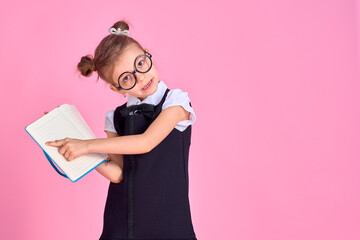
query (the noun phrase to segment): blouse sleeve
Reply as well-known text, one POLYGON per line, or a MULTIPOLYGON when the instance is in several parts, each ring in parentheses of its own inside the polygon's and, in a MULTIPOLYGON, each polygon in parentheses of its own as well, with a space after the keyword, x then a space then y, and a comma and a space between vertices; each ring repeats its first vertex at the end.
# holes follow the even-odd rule
POLYGON ((166 109, 167 107, 179 105, 181 106, 190 113, 190 115, 189 120, 185 120, 181 121, 174 127, 180 131, 184 131, 187 127, 195 122, 196 118, 195 112, 190 104, 190 99, 187 92, 185 92, 180 89, 174 89, 169 91, 167 96, 162 107, 162 110, 166 109))
POLYGON ((104 130, 116 133, 116 129, 115 131, 113 120, 114 116, 114 110, 111 110, 107 112, 105 118, 105 126, 104 130))

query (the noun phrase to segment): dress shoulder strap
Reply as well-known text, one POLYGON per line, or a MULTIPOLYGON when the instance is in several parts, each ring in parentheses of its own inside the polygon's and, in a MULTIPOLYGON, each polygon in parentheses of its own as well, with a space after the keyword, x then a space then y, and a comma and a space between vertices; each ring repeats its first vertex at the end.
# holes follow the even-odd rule
POLYGON ((170 90, 171 89, 167 88, 159 104, 160 105, 162 106, 166 98, 168 93, 170 90))
POLYGON ((122 116, 120 112, 122 109, 126 108, 126 104, 127 104, 126 102, 120 106, 117 107, 114 112, 114 117, 113 121, 114 123, 114 127, 119 136, 123 135, 122 129, 124 129, 124 122, 126 122, 122 119, 122 116))

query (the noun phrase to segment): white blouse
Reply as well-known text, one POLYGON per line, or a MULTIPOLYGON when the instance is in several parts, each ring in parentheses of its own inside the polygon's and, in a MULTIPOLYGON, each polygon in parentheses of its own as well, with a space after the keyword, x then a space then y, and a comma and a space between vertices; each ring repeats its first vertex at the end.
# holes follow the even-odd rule
MULTIPOLYGON (((189 125, 195 123, 196 117, 193 108, 189 105, 190 99, 188 93, 183 91, 180 89, 171 89, 168 93, 166 98, 162 106, 162 111, 168 107, 178 105, 182 106, 186 110, 191 114, 189 120, 181 121, 174 127, 180 131, 184 131, 189 125)), ((141 102, 138 98, 128 94, 127 107, 136 104, 146 103, 155 105, 159 104, 167 88, 166 84, 162 80, 158 84, 158 88, 156 92, 145 99, 141 102)), ((116 133, 114 126, 113 119, 115 110, 111 110, 106 113, 105 122, 105 126, 104 130, 116 133)))

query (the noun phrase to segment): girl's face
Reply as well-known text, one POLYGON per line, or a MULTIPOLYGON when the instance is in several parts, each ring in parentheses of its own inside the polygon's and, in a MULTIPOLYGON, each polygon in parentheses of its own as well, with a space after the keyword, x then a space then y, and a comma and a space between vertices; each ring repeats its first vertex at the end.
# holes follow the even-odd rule
POLYGON ((114 68, 112 78, 113 84, 109 87, 114 91, 123 94, 127 93, 138 98, 142 101, 147 97, 155 93, 158 87, 159 80, 157 71, 154 65, 154 60, 151 68, 148 72, 144 73, 136 72, 135 75, 137 80, 136 85, 132 88, 128 90, 121 89, 117 89, 119 86, 118 79, 121 74, 125 72, 131 72, 135 71, 135 59, 140 55, 146 53, 135 45, 130 45, 125 49, 123 53, 116 62, 114 68), (151 84, 148 86, 149 82, 151 84), (146 89, 143 88, 146 87, 146 89))

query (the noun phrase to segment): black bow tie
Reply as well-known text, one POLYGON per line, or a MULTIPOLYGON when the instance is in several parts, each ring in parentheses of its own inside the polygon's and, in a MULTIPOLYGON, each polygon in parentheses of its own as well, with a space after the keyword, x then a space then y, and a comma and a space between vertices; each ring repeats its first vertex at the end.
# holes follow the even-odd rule
POLYGON ((123 117, 124 117, 128 116, 131 112, 135 115, 142 114, 150 118, 152 118, 154 114, 154 106, 153 104, 141 103, 143 104, 133 105, 132 105, 121 110, 120 112, 123 117))

